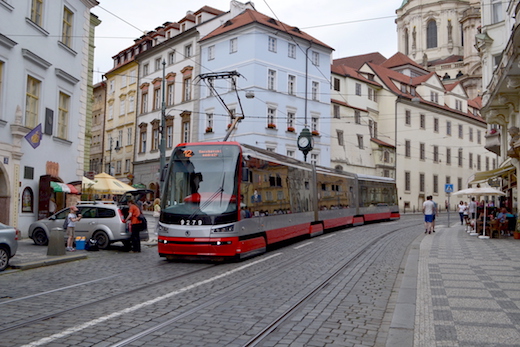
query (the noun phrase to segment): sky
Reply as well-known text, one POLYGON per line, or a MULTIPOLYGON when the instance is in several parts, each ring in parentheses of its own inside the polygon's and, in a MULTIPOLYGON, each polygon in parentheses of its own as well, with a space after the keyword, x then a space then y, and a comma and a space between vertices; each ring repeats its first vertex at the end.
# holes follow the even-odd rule
MULTIPOLYGON (((297 27, 333 48, 333 59, 375 52, 379 52, 388 58, 397 52, 396 17, 395 11, 401 4, 403 0, 318 0, 253 0, 256 10, 279 20, 289 25, 297 27)), ((143 35, 144 31, 151 31, 165 22, 177 22, 185 16, 187 11, 195 11, 207 5, 225 12, 230 10, 230 0, 192 0, 188 1, 170 0, 98 0, 100 4, 91 10, 102 22, 96 27, 95 36, 94 83, 101 81, 102 75, 113 67, 112 56, 133 44, 135 39, 143 35)))

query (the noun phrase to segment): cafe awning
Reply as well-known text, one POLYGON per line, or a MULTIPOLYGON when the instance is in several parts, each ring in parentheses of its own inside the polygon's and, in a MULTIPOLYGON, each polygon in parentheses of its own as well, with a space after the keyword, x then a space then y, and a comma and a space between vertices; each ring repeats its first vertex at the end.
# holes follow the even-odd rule
POLYGON ((72 185, 51 181, 50 183, 51 187, 54 191, 55 192, 61 192, 75 194, 79 194, 78 190, 72 185))
POLYGON ((506 161, 505 163, 502 167, 495 169, 487 171, 483 171, 475 173, 475 176, 472 181, 468 182, 471 184, 479 182, 487 181, 488 179, 497 177, 501 177, 509 173, 510 172, 515 170, 515 166, 514 166, 509 162, 511 161, 506 161))

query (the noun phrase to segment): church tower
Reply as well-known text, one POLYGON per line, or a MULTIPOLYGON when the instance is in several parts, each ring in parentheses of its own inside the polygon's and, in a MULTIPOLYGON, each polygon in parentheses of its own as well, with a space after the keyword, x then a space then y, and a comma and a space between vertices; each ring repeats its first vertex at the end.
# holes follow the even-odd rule
POLYGON ((430 71, 435 71, 443 80, 449 83, 460 80, 470 98, 476 98, 481 92, 481 65, 477 50, 474 46, 476 36, 480 27, 481 20, 480 13, 480 0, 404 0, 400 7, 396 11, 397 17, 396 21, 398 36, 398 50, 430 71))

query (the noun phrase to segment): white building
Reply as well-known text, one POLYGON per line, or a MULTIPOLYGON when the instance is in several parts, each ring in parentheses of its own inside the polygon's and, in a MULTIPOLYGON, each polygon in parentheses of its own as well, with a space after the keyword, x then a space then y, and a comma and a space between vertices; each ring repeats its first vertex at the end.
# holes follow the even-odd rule
MULTIPOLYGON (((344 167, 346 171, 365 173, 372 168, 374 174, 395 177, 398 190, 400 211, 418 211, 429 194, 443 209, 448 199, 445 189, 445 184, 453 184, 455 190, 466 188, 476 172, 497 168, 496 156, 484 148, 485 122, 479 115, 479 99, 470 100, 460 82, 448 83, 434 72, 430 72, 400 52, 388 59, 376 54, 339 59, 334 61, 333 70, 339 75, 342 64, 353 69, 343 69, 354 89, 347 84, 345 90, 341 89, 334 94, 333 106, 340 103, 334 100, 342 97, 346 104, 338 124, 354 122, 344 127, 345 131, 352 129, 363 137, 368 133, 373 143, 373 150, 352 148, 347 152, 351 157, 346 159, 364 164, 344 167), (357 121, 348 114, 360 110, 361 119, 357 121)), ((340 164, 335 156, 333 162, 340 164)), ((332 148, 333 153, 337 153, 337 148, 332 148)))
POLYGON ((59 207, 64 207, 74 196, 54 192, 50 189, 50 181, 65 183, 80 182, 83 175, 87 102, 88 70, 91 48, 89 41, 93 32, 92 27, 100 23, 91 16, 90 9, 98 4, 96 0, 44 1, 23 1, 5 0, 0 2, 0 87, 0 177, 0 221, 18 227, 26 237, 29 224, 37 219, 48 215, 49 199, 54 196, 59 207), (35 149, 24 137, 40 125, 41 131, 30 139, 35 145, 35 149))

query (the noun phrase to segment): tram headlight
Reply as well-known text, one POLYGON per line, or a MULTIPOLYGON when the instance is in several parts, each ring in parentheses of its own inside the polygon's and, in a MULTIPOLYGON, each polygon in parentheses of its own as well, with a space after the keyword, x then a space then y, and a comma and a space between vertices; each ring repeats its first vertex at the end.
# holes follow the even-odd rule
POLYGON ((212 228, 212 230, 211 231, 215 233, 228 232, 234 232, 234 224, 230 224, 232 225, 224 226, 225 227, 212 228))

